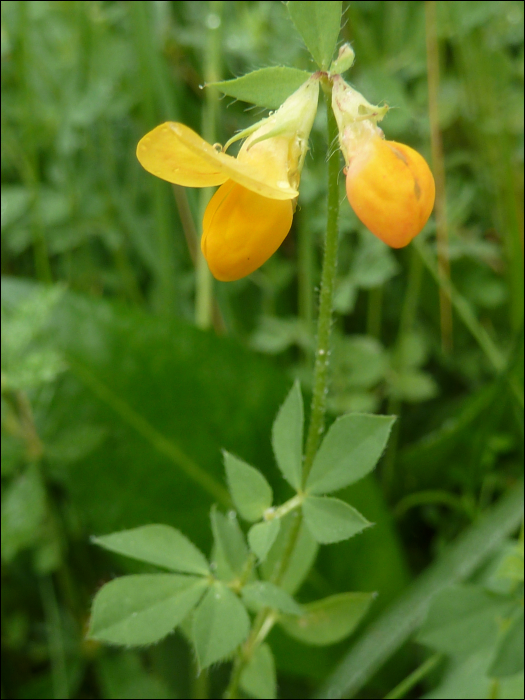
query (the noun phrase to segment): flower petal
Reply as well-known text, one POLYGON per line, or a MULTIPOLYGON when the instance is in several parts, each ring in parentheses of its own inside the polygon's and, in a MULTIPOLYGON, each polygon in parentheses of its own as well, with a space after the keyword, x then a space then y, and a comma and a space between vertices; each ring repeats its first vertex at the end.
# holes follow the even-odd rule
POLYGON ((433 209, 435 194, 434 178, 424 158, 409 146, 375 137, 366 142, 351 160, 347 172, 346 189, 349 201, 356 214, 370 231, 393 248, 405 247, 420 232, 426 223, 433 209))
POLYGON ((261 266, 279 247, 290 230, 293 216, 292 201, 266 198, 230 180, 219 188, 208 204, 204 217, 201 244, 202 251, 215 278, 222 281, 233 281, 246 276, 261 266))
POLYGON ((189 187, 204 187, 220 185, 228 179, 219 163, 208 157, 203 157, 200 152, 209 149, 215 153, 215 149, 189 128, 181 124, 171 122, 167 122, 158 126, 143 137, 137 145, 137 157, 142 166, 150 173, 162 179, 172 183, 189 187), (188 148, 188 142, 192 142, 193 148, 188 148))

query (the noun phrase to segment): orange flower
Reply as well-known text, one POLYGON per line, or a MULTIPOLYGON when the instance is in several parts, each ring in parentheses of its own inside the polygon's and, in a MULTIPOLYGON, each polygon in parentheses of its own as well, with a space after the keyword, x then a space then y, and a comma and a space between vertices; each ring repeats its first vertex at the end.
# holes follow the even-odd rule
POLYGON ((424 227, 433 209, 435 194, 434 178, 424 158, 409 146, 386 140, 376 123, 382 119, 387 109, 373 106, 339 77, 334 76, 333 106, 340 132, 340 144, 346 163, 346 190, 349 201, 357 216, 373 234, 392 247, 397 248, 406 246, 424 227))
POLYGON ((317 108, 318 92, 318 77, 312 77, 282 104, 279 110, 228 142, 226 149, 235 139, 246 138, 236 159, 211 145, 183 124, 168 122, 157 127, 142 138, 137 147, 137 157, 147 171, 174 184, 197 187, 221 185, 209 203, 204 216, 201 248, 213 275, 219 280, 230 281, 242 278, 261 266, 278 248, 290 230, 293 214, 292 202, 298 195, 299 180, 307 149, 308 138, 317 108))

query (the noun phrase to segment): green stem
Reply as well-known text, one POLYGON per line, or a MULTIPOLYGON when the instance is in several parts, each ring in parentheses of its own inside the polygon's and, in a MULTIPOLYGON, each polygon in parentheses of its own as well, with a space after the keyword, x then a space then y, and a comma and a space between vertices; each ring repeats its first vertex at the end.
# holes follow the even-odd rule
MULTIPOLYGON (((326 406, 333 299, 336 270, 338 239, 339 190, 338 184, 339 168, 339 149, 330 152, 328 160, 328 212, 320 297, 316 356, 314 374, 314 387, 303 477, 305 483, 323 431, 326 406)), ((240 679, 243 669, 255 651, 270 632, 276 620, 275 613, 267 607, 256 616, 249 637, 238 653, 235 659, 229 684, 225 694, 225 698, 237 698, 240 679)), ((279 585, 288 567, 299 536, 302 520, 301 512, 298 512, 288 536, 287 545, 272 577, 272 583, 279 585)), ((331 86, 324 86, 328 117, 328 146, 330 150, 337 141, 338 135, 337 125, 331 106, 331 86)), ((295 504, 295 497, 286 505, 295 504)))
MULTIPOLYGON (((204 54, 204 80, 206 84, 221 81, 221 29, 223 4, 222 0, 213 0, 208 3, 209 11, 207 18, 207 37, 204 54)), ((198 327, 205 329, 211 327, 213 314, 213 279, 199 245, 197 246, 196 257, 196 279, 195 322, 198 327)), ((219 106, 219 94, 217 89, 213 87, 206 87, 202 129, 203 137, 210 143, 214 143, 216 139, 216 129, 219 106)), ((201 190, 199 201, 201 221, 213 191, 209 187, 201 190)))
MULTIPOLYGON (((306 483, 324 428, 324 423, 328 385, 328 377, 333 300, 337 260, 338 238, 339 194, 338 180, 340 169, 339 151, 336 147, 330 154, 328 160, 328 201, 327 224, 321 284, 316 353, 314 375, 314 384, 309 428, 307 437, 303 475, 303 483, 306 483)), ((331 105, 331 87, 325 94, 327 106, 328 138, 329 149, 333 148, 338 138, 338 129, 331 105)))
POLYGON ((395 687, 391 692, 386 695, 384 700, 393 700, 405 697, 407 693, 429 673, 437 664, 441 660, 442 656, 441 654, 435 654, 430 657, 411 674, 395 687))

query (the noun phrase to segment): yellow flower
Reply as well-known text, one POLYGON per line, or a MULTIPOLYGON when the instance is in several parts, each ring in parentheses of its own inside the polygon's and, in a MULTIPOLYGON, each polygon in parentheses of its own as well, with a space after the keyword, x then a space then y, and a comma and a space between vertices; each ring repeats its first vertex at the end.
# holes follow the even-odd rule
POLYGON ((292 200, 297 199, 300 175, 307 149, 308 138, 317 108, 318 92, 318 77, 312 77, 284 102, 278 111, 238 135, 227 144, 226 149, 235 139, 246 138, 236 158, 209 144, 190 128, 180 123, 168 122, 157 127, 142 138, 137 147, 137 158, 147 171, 171 183, 192 187, 205 187, 221 185, 209 203, 204 216, 201 248, 213 275, 219 280, 230 281, 242 278, 261 266, 278 248, 290 230, 293 214, 292 200))
POLYGON ((424 158, 409 146, 386 140, 377 122, 382 119, 388 108, 374 107, 339 77, 335 75, 333 91, 333 109, 338 122, 340 143, 346 164, 346 188, 348 199, 357 216, 373 234, 392 247, 397 248, 406 246, 424 227, 433 209, 435 194, 434 178, 424 158))

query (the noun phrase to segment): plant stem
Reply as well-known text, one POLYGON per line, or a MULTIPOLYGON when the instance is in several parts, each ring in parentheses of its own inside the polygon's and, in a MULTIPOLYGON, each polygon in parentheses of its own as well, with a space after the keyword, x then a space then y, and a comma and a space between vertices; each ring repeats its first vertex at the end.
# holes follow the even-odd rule
POLYGON ((328 385, 328 377, 333 300, 337 261, 338 233, 339 195, 338 179, 340 169, 339 150, 333 146, 337 143, 338 133, 337 124, 331 106, 331 87, 324 95, 327 105, 328 139, 329 156, 328 161, 328 199, 327 224, 321 284, 314 376, 314 384, 309 428, 307 437, 303 475, 303 483, 306 483, 324 428, 324 423, 328 385))
MULTIPOLYGON (((221 77, 221 32, 223 4, 222 0, 211 0, 208 4, 209 12, 207 18, 207 37, 204 54, 204 80, 206 84, 220 81, 221 77)), ((198 327, 205 329, 211 327, 213 314, 213 279, 199 245, 196 251, 196 279, 195 322, 198 327)), ((202 131, 204 139, 211 143, 216 142, 216 128, 219 105, 219 95, 216 87, 206 87, 203 113, 202 131)), ((201 191, 199 199, 199 205, 201 221, 208 203, 213 193, 213 189, 206 188, 201 191)))
MULTIPOLYGON (((327 106, 328 126, 328 205, 326 234, 321 284, 317 339, 317 347, 314 374, 314 388, 303 475, 304 482, 306 482, 324 427, 328 378, 330 337, 332 320, 333 294, 335 284, 338 238, 339 190, 338 186, 339 166, 339 149, 331 150, 337 142, 338 129, 331 105, 331 85, 325 85, 325 98, 327 106)), ((237 698, 240 679, 243 669, 255 651, 270 632, 276 620, 275 614, 269 607, 257 614, 248 638, 235 658, 229 685, 225 693, 225 698, 237 698)), ((271 579, 274 584, 279 585, 287 570, 299 536, 302 520, 301 512, 297 512, 288 536, 287 545, 271 579)), ((286 505, 295 504, 295 497, 286 505)))
POLYGON ((384 700, 394 700, 398 698, 402 698, 434 668, 441 659, 442 655, 438 653, 430 657, 412 673, 394 688, 391 692, 386 695, 384 700))

